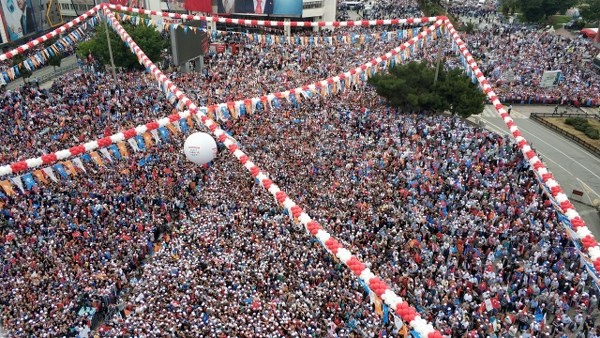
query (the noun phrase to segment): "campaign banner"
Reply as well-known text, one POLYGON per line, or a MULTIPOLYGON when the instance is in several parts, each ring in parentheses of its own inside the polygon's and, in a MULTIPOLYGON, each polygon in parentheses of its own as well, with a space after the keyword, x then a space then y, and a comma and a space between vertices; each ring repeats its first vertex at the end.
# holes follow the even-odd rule
POLYGON ((184 5, 185 9, 192 11, 196 11, 204 13, 212 14, 213 10, 212 9, 212 1, 210 0, 185 0, 184 5))
POLYGON ((53 27, 60 26, 63 22, 59 5, 57 0, 0 0, 0 6, 2 10, 6 28, 7 37, 9 41, 14 41, 35 33, 48 30, 53 27))
POLYGON ((268 15, 293 16, 299 17, 302 16, 302 0, 217 0, 217 12, 220 14, 245 14, 268 15))

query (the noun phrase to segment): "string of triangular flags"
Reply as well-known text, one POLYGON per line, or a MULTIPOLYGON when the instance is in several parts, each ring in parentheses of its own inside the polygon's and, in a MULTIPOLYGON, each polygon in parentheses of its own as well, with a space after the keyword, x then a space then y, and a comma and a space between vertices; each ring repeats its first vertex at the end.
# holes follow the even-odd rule
MULTIPOLYGON (((284 45, 282 44, 309 46, 353 44, 365 44, 376 41, 383 41, 387 42, 398 41, 403 41, 411 38, 415 36, 420 32, 421 28, 417 27, 410 29, 397 30, 389 31, 385 31, 368 34, 340 34, 332 36, 293 36, 287 37, 283 35, 267 34, 265 35, 254 33, 219 31, 215 30, 211 31, 211 37, 213 41, 222 36, 227 36, 240 35, 250 43, 260 43, 268 45, 284 45)), ((439 33, 441 36, 441 28, 438 28, 433 34, 435 39, 439 33)))
MULTIPOLYGON (((353 85, 361 85, 378 72, 385 71, 396 64, 402 63, 413 53, 427 45, 427 41, 431 41, 438 36, 443 35, 441 30, 437 35, 435 31, 428 35, 432 39, 424 38, 406 48, 401 52, 374 65, 370 64, 359 71, 353 73, 348 76, 338 76, 306 86, 289 91, 274 94, 270 96, 265 96, 237 101, 217 104, 198 108, 204 113, 212 119, 220 121, 227 121, 231 119, 236 119, 247 114, 252 114, 257 111, 259 112, 270 109, 277 109, 282 107, 282 100, 286 101, 294 107, 298 107, 304 100, 309 99, 317 95, 324 97, 335 94, 344 92, 351 89, 353 85)), ((159 84, 162 88, 169 100, 175 100, 174 94, 169 91, 164 84, 159 84)))
MULTIPOLYGON (((197 112, 197 106, 166 77, 158 67, 157 68, 120 24, 111 12, 105 8, 106 15, 112 20, 117 32, 123 41, 127 41, 133 48, 145 67, 153 74, 158 81, 163 81, 166 85, 189 110, 181 114, 193 112, 205 127, 209 129, 212 133, 248 171, 273 197, 280 207, 285 208, 294 222, 302 223, 306 231, 317 239, 321 245, 325 247, 327 252, 338 259, 361 280, 397 314, 410 325, 417 337, 442 338, 442 333, 433 328, 433 324, 419 314, 417 310, 395 293, 387 283, 377 276, 358 258, 351 253, 346 247, 310 216, 270 179, 268 175, 258 166, 249 157, 224 131, 219 125, 201 112, 197 112)), ((382 56, 372 60, 369 64, 375 66, 382 61, 392 57, 401 50, 417 42, 414 38, 382 56)), ((442 22, 441 18, 431 27, 420 33, 417 40, 431 33, 442 22)), ((363 64, 364 68, 359 69, 366 70, 367 66, 363 64)))
MULTIPOLYGON (((180 134, 188 135, 194 128, 194 123, 191 116, 190 116, 136 136, 125 141, 121 141, 116 143, 89 153, 85 153, 78 157, 72 159, 59 162, 53 165, 5 180, 0 181, 0 198, 17 194, 19 192, 24 193, 33 189, 40 184, 49 184, 50 181, 56 183, 83 174, 87 173, 86 166, 94 164, 97 168, 104 167, 108 164, 130 157, 130 150, 136 153, 145 151, 151 147, 169 142, 172 136, 176 136, 180 134)), ((151 154, 138 160, 137 165, 144 166, 155 159, 151 154)))
MULTIPOLYGON (((215 30, 210 31, 210 35, 213 41, 218 39, 218 37, 239 35, 246 38, 249 43, 263 43, 269 45, 281 44, 308 45, 316 45, 314 46, 324 45, 361 44, 369 43, 373 41, 400 41, 413 38, 420 32, 421 27, 415 27, 410 29, 395 30, 378 32, 367 34, 347 33, 330 36, 293 36, 287 37, 281 34, 264 34, 215 30)), ((149 18, 145 18, 135 15, 130 15, 122 13, 115 13, 116 18, 122 22, 127 22, 135 25, 142 24, 147 26, 152 25, 156 27, 161 27, 166 30, 179 27, 183 28, 185 33, 190 32, 195 34, 199 31, 203 31, 204 29, 187 25, 184 23, 166 23, 161 19, 156 20, 149 18)), ((440 26, 432 35, 428 35, 428 42, 442 34, 442 29, 440 26)))
POLYGON ((60 56, 65 53, 68 46, 73 45, 84 38, 85 34, 85 30, 95 26, 98 22, 96 17, 92 17, 68 34, 57 40, 56 42, 42 50, 35 53, 18 64, 8 68, 0 73, 0 75, 6 83, 13 81, 21 76, 21 70, 24 68, 29 71, 33 71, 42 67, 47 63, 49 59, 55 56, 60 56))

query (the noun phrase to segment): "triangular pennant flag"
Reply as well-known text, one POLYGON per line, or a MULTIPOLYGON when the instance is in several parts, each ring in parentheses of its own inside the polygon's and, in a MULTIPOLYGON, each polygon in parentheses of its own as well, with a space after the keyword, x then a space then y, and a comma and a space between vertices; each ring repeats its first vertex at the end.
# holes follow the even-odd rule
POLYGON ((11 181, 20 189, 23 194, 24 192, 23 183, 21 179, 21 176, 16 176, 12 178, 11 177, 11 181))
POLYGON ((45 167, 47 168, 43 168, 42 170, 52 181, 56 183, 58 181, 51 167, 45 167))
POLYGON ((14 191, 11 184, 8 180, 2 180, 4 181, 0 181, 0 185, 6 194, 6 195, 10 196, 14 194, 14 191))
POLYGON ((138 148, 138 143, 137 143, 135 138, 131 138, 127 140, 131 147, 134 152, 136 152, 140 151, 139 146, 138 148))
POLYGON ((179 133, 179 129, 178 131, 179 126, 176 120, 175 122, 167 124, 166 126, 169 131, 173 134, 175 135, 179 133))
POLYGON ((158 136, 158 132, 155 128, 154 130, 151 130, 150 132, 154 139, 157 144, 161 142, 159 135, 158 136))
POLYGON ((121 155, 119 150, 117 146, 118 145, 112 144, 107 148, 117 160, 121 160, 121 155))
POLYGON ((112 162, 112 158, 108 150, 109 149, 103 148, 101 148, 100 151, 104 156, 106 158, 111 162, 112 162))
POLYGON ((146 149, 152 146, 153 144, 152 140, 152 136, 149 132, 145 132, 142 136, 145 144, 146 149))
POLYGON ((104 166, 104 163, 101 158, 97 152, 94 151, 90 153, 90 155, 94 161, 98 166, 104 166))
POLYGON ((79 158, 74 158, 73 161, 72 161, 75 166, 80 169, 84 172, 86 172, 86 171, 83 164, 82 160, 79 158))
POLYGON ((129 155, 128 149, 127 148, 124 142, 120 141, 122 142, 117 143, 117 147, 122 157, 128 157, 129 155))
POLYGON ((63 179, 66 179, 68 177, 68 173, 67 173, 63 164, 62 163, 58 163, 53 166, 53 167, 59 174, 63 179))
POLYGON ((70 161, 66 161, 61 163, 67 168, 68 173, 73 176, 76 176, 77 174, 76 170, 72 162, 70 161))
POLYGON ((41 182, 45 184, 47 184, 48 183, 44 174, 42 170, 37 170, 33 172, 33 175, 41 182))
POLYGON ((25 185, 27 189, 27 190, 31 190, 33 187, 37 185, 37 184, 33 178, 32 174, 30 173, 28 173, 21 176, 25 185))

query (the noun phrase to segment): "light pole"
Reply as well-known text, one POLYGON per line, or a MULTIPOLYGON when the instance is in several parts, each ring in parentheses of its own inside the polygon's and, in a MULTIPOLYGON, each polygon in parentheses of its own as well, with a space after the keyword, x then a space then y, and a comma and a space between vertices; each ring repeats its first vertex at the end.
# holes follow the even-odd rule
POLYGON ((439 46, 437 56, 437 62, 435 75, 434 80, 434 87, 437 83, 440 69, 440 66, 443 54, 444 46, 444 41, 445 37, 439 37, 439 46))
MULTIPOLYGON (((104 19, 104 23, 106 38, 107 39, 109 55, 112 69, 112 74, 115 81, 116 79, 116 73, 113 55, 112 50, 111 42, 108 29, 108 18, 106 14, 107 13, 103 13, 105 17, 104 19)), ((102 7, 102 10, 104 10, 104 7, 102 7)), ((93 1, 96 3, 96 0, 93 1)))

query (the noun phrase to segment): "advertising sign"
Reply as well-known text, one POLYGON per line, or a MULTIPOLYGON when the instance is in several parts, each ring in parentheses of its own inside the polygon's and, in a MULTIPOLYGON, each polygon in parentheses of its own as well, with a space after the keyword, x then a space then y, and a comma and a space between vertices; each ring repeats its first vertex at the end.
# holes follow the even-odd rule
POLYGON ((299 17, 302 16, 302 0, 217 0, 217 9, 219 14, 245 14, 268 15, 293 16, 299 17))
POLYGON ((4 15, 4 19, 6 27, 7 36, 10 41, 14 41, 37 32, 48 30, 63 23, 59 5, 57 0, 0 0, 0 4, 4 15))

